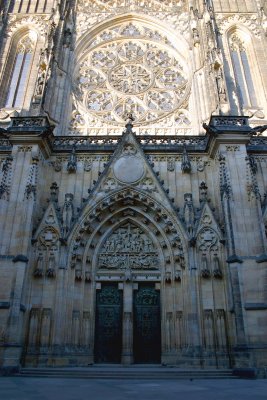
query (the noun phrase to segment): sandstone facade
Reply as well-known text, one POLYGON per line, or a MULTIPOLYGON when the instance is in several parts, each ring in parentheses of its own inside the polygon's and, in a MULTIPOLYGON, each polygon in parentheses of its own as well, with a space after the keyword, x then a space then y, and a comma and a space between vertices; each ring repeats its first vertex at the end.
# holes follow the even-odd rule
POLYGON ((259 0, 211 1, 190 1, 92 0, 32 1, 2 1, 1 12, 0 176, 0 212, 1 216, 0 261, 0 364, 2 368, 17 368, 21 366, 71 366, 105 362, 120 363, 164 363, 183 367, 226 368, 235 366, 265 368, 267 363, 267 204, 266 200, 267 130, 266 5, 259 0))

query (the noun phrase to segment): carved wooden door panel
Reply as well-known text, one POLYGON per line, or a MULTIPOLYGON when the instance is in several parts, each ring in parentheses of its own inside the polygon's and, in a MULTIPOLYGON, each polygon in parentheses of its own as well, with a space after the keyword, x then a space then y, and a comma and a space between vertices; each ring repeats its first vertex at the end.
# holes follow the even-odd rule
POLYGON ((134 363, 160 363, 161 359, 161 334, 160 311, 160 292, 155 290, 154 285, 145 284, 143 285, 139 284, 139 290, 134 292, 134 363))
POLYGON ((95 362, 102 363, 121 363, 122 339, 122 292, 118 290, 118 284, 102 284, 101 290, 98 290, 96 296, 96 314, 95 337, 95 362))

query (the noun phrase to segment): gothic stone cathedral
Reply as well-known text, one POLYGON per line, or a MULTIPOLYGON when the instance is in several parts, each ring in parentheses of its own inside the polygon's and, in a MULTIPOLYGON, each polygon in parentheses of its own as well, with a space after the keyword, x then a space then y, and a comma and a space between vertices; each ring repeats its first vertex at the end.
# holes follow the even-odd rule
POLYGON ((17 369, 21 366, 84 366, 94 363, 162 363, 183 368, 200 368, 267 367, 267 355, 267 140, 267 3, 261 0, 4 0, 0 7, 0 215, 0 368, 17 369))

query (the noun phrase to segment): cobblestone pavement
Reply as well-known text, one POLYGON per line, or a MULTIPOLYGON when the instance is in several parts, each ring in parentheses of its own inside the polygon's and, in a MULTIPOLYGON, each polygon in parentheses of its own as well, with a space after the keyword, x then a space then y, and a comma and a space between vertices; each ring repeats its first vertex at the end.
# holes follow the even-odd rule
POLYGON ((164 400, 249 400, 267 400, 267 380, 243 380, 239 379, 235 380, 226 379, 220 380, 180 380, 176 381, 172 380, 144 380, 140 381, 134 380, 97 380, 75 379, 3 377, 0 380, 0 400, 7 400, 92 400, 164 400))

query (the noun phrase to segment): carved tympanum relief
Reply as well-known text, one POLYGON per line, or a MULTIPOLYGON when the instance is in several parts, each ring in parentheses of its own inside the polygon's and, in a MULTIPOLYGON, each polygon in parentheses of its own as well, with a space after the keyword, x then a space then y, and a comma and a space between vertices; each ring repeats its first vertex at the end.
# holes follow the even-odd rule
POLYGON ((98 262, 98 268, 101 269, 128 270, 153 270, 158 269, 158 255, 151 239, 141 228, 134 225, 129 222, 115 230, 105 241, 100 251, 98 262))
POLYGON ((189 73, 184 59, 166 36, 138 22, 130 22, 111 27, 96 36, 80 61, 75 72, 74 90, 77 107, 83 114, 88 114, 105 123, 119 125, 125 123, 126 113, 132 113, 135 119, 135 125, 152 123, 173 113, 184 107, 189 93, 189 73))

